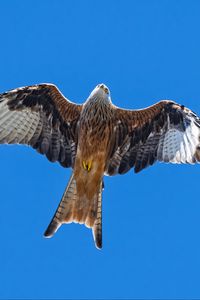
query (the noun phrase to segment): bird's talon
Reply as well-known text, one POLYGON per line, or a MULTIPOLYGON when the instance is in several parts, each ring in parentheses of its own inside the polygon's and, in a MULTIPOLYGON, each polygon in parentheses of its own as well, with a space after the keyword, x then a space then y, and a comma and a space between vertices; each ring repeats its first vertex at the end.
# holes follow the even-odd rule
POLYGON ((83 161, 82 164, 83 164, 83 168, 86 170, 87 170, 87 166, 85 161, 83 161))
POLYGON ((91 169, 92 163, 93 162, 89 161, 87 166, 88 168, 88 173, 91 169))
POLYGON ((91 161, 88 162, 84 161, 82 162, 84 170, 88 171, 88 173, 91 169, 92 163, 91 161))

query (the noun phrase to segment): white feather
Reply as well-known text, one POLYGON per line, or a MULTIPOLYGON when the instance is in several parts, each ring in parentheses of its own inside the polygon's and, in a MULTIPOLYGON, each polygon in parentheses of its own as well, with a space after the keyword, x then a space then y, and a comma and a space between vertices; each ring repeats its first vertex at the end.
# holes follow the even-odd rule
POLYGON ((164 137, 164 142, 160 143, 158 149, 158 154, 161 150, 163 155, 159 156, 159 160, 162 160, 166 162, 179 163, 194 163, 195 159, 195 153, 197 148, 200 143, 200 130, 195 124, 193 120, 191 120, 191 124, 187 127, 185 131, 181 131, 175 128, 169 128, 164 137))

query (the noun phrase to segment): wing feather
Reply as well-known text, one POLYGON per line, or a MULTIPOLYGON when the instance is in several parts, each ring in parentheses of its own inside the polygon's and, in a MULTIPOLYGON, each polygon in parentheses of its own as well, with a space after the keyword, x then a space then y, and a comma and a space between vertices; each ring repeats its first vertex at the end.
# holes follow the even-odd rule
POLYGON ((82 107, 81 105, 76 105, 65 98, 55 86, 50 84, 38 84, 40 85, 29 86, 9 91, 0 95, 0 143, 15 144, 23 144, 30 145, 40 153, 45 154, 50 161, 57 161, 65 167, 69 167, 73 165, 76 152, 76 131, 78 127, 79 118, 82 107))
POLYGON ((113 142, 112 151, 108 161, 105 174, 112 175, 117 173, 122 174, 126 173, 133 167, 136 173, 158 161, 170 163, 189 163, 191 164, 200 161, 200 120, 198 116, 190 110, 172 101, 164 100, 154 105, 142 110, 126 110, 115 107, 115 115, 113 135, 111 139, 113 142), (119 144, 119 138, 120 132, 126 132, 121 138, 119 144))

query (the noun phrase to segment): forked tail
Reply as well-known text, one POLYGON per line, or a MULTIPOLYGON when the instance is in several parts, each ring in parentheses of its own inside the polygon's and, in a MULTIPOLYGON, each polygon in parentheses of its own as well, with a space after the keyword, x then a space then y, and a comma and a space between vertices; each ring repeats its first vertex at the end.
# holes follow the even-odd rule
POLYGON ((49 225, 44 234, 45 237, 52 237, 61 225, 65 223, 69 223, 74 222, 87 225, 87 227, 92 228, 95 244, 97 248, 102 248, 102 187, 102 183, 101 183, 98 191, 95 195, 92 200, 87 199, 86 196, 82 197, 78 197, 76 187, 76 182, 72 173, 72 175, 59 205, 49 225))

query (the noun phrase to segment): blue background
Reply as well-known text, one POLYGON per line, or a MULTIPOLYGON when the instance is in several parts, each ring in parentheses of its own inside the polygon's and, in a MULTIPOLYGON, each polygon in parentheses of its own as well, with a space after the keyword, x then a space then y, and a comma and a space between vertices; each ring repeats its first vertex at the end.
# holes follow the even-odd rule
MULTIPOLYGON (((44 239, 43 234, 59 202, 70 175, 71 171, 60 167, 57 163, 53 164, 30 148, 21 146, 0 146, 1 171, 0 176, 1 197, 0 208, 1 241, 0 246, 0 298, 171 298, 200 298, 200 217, 199 178, 200 165, 192 166, 157 164, 136 175, 131 171, 126 175, 106 178, 103 205, 103 250, 99 251, 94 247, 91 230, 76 224, 64 225, 52 239, 44 239)), ((185 105, 200 114, 200 1, 175 1, 91 0, 52 1, 50 0, 18 1, 5 0, 0 2, 0 92, 21 86, 45 82, 55 83, 66 97, 76 102, 82 103, 98 83, 104 82, 110 88, 113 101, 116 105, 127 108, 140 108, 148 106, 162 99, 171 99, 185 105)))

